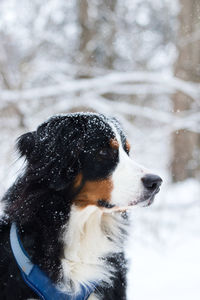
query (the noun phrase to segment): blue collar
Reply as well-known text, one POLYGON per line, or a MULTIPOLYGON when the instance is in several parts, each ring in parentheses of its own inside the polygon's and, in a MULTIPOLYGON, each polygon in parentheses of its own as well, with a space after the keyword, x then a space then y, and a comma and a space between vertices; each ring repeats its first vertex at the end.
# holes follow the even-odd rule
POLYGON ((42 300, 87 300, 91 294, 95 289, 95 284, 91 285, 93 287, 81 285, 81 291, 77 294, 67 294, 60 291, 56 287, 46 275, 38 266, 33 264, 30 259, 28 255, 25 251, 21 242, 17 231, 17 227, 15 223, 12 223, 10 233, 10 238, 11 248, 16 261, 19 268, 21 272, 22 277, 28 286, 35 292, 39 295, 42 300))

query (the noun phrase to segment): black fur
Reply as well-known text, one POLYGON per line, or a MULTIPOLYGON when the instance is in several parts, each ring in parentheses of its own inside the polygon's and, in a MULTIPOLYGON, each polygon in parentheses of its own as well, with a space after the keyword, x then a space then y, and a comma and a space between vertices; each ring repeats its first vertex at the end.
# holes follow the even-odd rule
MULTIPOLYGON (((10 223, 15 221, 19 229, 22 242, 32 261, 41 267, 53 282, 57 282, 60 270, 60 259, 63 255, 63 245, 59 238, 62 226, 67 223, 73 199, 80 189, 74 189, 73 184, 77 175, 81 171, 83 175, 82 186, 86 180, 94 180, 108 177, 116 167, 118 160, 118 153, 106 153, 106 157, 102 157, 101 149, 109 149, 109 140, 115 136, 105 116, 97 114, 84 114, 80 113, 53 117, 43 124, 35 131, 24 134, 17 140, 17 146, 21 156, 25 156, 27 165, 23 173, 5 195, 3 200, 6 204, 5 215, 0 224, 0 300, 24 300, 30 298, 38 299, 37 295, 24 283, 10 249, 9 239, 10 223)), ((102 300, 124 300, 126 288, 126 268, 123 253, 107 258, 109 263, 116 266, 116 272, 114 280, 114 288, 97 287, 102 300)), ((121 137, 125 149, 125 135, 120 131, 121 137)), ((112 122, 120 128, 114 119, 108 119, 112 122)), ((105 199, 99 199, 103 204, 105 199)))

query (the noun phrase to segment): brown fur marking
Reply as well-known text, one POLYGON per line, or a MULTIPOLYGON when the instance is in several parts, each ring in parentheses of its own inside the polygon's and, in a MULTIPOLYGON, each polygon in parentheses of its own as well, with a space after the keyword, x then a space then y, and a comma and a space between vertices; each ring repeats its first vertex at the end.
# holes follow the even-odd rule
POLYGON ((97 205, 98 200, 102 200, 102 199, 108 202, 110 201, 111 197, 111 193, 113 188, 113 184, 111 178, 106 179, 94 181, 87 181, 83 187, 80 192, 76 197, 74 201, 75 205, 79 206, 79 207, 83 208, 89 205, 97 205))

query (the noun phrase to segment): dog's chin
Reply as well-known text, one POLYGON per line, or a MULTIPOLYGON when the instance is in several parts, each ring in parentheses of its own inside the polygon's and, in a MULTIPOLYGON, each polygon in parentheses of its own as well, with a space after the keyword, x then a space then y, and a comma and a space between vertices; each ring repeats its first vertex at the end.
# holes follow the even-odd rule
POLYGON ((145 207, 149 206, 153 203, 155 195, 152 196, 148 198, 143 198, 139 200, 135 201, 131 201, 128 205, 115 205, 111 208, 104 208, 104 212, 110 213, 113 212, 124 212, 133 209, 135 207, 145 207))
POLYGON ((146 207, 151 205, 154 201, 155 196, 159 191, 161 189, 158 189, 152 193, 144 194, 139 200, 130 202, 129 205, 130 207, 135 206, 146 207))
POLYGON ((120 207, 115 207, 116 211, 118 208, 119 212, 120 210, 122 211, 129 210, 135 207, 146 207, 150 206, 154 201, 155 195, 155 194, 148 197, 143 197, 136 201, 131 201, 128 205, 123 207, 124 206, 120 207))
POLYGON ((137 200, 131 201, 126 205, 114 205, 113 203, 112 207, 108 208, 103 208, 104 212, 123 212, 131 209, 135 207, 147 207, 151 205, 154 201, 155 196, 159 191, 159 189, 158 189, 152 193, 145 194, 137 200))
POLYGON ((130 206, 134 206, 145 207, 150 206, 154 201, 155 195, 154 195, 152 196, 151 196, 147 198, 146 197, 138 201, 131 203, 130 202, 130 206))

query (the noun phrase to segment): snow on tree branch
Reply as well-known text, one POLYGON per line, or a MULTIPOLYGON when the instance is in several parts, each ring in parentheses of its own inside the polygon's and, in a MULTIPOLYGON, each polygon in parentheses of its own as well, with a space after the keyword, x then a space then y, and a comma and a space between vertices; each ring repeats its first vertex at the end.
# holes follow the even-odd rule
POLYGON ((0 90, 0 99, 5 102, 13 102, 21 100, 35 99, 64 96, 68 93, 82 93, 91 90, 97 94, 107 93, 109 92, 119 94, 130 94, 138 95, 144 92, 144 88, 146 94, 163 93, 173 93, 175 90, 180 91, 189 96, 199 103, 200 103, 200 85, 195 83, 185 81, 169 75, 151 72, 133 72, 127 73, 113 72, 113 73, 95 78, 89 79, 68 80, 67 82, 56 85, 51 85, 51 86, 19 90, 0 90), (137 83, 141 83, 141 85, 134 85, 137 83))

